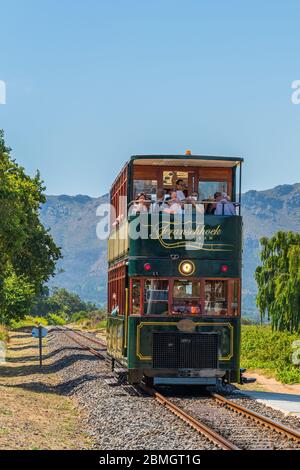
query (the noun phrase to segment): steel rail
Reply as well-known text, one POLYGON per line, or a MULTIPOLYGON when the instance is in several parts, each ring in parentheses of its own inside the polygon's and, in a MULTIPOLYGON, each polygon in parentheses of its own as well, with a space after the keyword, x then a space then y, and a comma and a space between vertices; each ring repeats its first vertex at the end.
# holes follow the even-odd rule
MULTIPOLYGON (((93 354, 101 359, 106 359, 106 357, 105 353, 97 351, 97 350, 86 345, 77 339, 73 337, 70 333, 70 331, 73 332, 75 331, 69 329, 63 328, 65 329, 60 330, 73 341, 81 347, 81 348, 91 352, 93 354)), ((84 336, 85 338, 89 340, 90 338, 86 336, 84 336)))
MULTIPOLYGON (((154 389, 141 384, 140 388, 155 398, 162 405, 178 417, 219 446, 224 450, 240 450, 239 448, 229 441, 218 434, 207 426, 191 416, 154 389)), ((220 404, 228 408, 234 412, 250 419, 295 441, 300 443, 300 433, 296 430, 288 427, 280 423, 242 406, 217 393, 211 392, 211 396, 220 404)), ((64 327, 61 330, 72 340, 82 348, 89 351, 93 354, 101 359, 106 359, 106 355, 105 352, 100 352, 76 339, 70 332, 74 333, 84 338, 89 341, 104 347, 106 346, 102 341, 90 337, 79 331, 64 327)))
MULTIPOLYGON (((161 404, 175 415, 185 422, 194 429, 206 437, 212 442, 224 450, 240 450, 239 448, 221 436, 204 424, 189 415, 183 410, 159 393, 152 389, 141 384, 140 388, 147 393, 152 396, 161 404)), ((82 348, 103 359, 105 359, 105 354, 99 352, 83 343, 70 334, 70 332, 78 334, 88 340, 96 342, 100 345, 100 341, 94 340, 80 332, 80 335, 78 332, 68 328, 62 328, 63 333, 82 348)))
POLYGON ((238 414, 242 415, 266 427, 279 433, 284 435, 290 439, 292 439, 299 443, 300 443, 300 433, 296 430, 288 427, 280 423, 242 406, 228 399, 223 396, 213 392, 212 391, 211 395, 218 403, 230 409, 238 414))
POLYGON ((89 336, 78 330, 73 329, 65 327, 64 328, 65 331, 69 331, 74 333, 92 342, 105 348, 106 348, 106 344, 102 341, 96 338, 93 338, 89 336))
POLYGON ((161 394, 155 390, 142 384, 141 383, 140 388, 153 397, 161 404, 175 415, 185 422, 194 429, 198 432, 206 437, 212 442, 217 445, 223 450, 240 450, 240 448, 223 437, 210 428, 200 421, 191 416, 161 394))

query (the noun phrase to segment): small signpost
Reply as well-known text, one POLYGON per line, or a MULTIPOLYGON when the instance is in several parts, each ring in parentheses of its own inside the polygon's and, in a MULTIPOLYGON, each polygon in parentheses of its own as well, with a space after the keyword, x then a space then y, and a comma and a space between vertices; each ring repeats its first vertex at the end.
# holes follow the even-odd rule
POLYGON ((48 330, 40 325, 38 327, 34 327, 32 330, 32 336, 39 339, 39 356, 40 368, 42 365, 42 338, 46 336, 48 332, 48 330))

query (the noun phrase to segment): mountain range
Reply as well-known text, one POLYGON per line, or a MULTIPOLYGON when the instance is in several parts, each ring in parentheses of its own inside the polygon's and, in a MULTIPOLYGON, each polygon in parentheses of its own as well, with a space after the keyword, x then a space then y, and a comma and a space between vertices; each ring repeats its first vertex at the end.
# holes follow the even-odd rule
MULTIPOLYGON (((97 198, 82 195, 72 196, 65 195, 53 196, 47 196, 47 200, 41 209, 41 219, 44 225, 49 228, 57 245, 62 248, 63 259, 59 261, 56 275, 50 282, 50 286, 64 287, 71 291, 79 294, 82 299, 94 302, 98 305, 106 304, 106 282, 107 264, 106 260, 107 242, 96 238, 96 227, 99 219, 96 215, 96 210, 100 203, 109 201, 107 194, 97 198)), ((242 195, 242 213, 244 220, 243 301, 243 315, 257 317, 255 305, 256 286, 254 278, 254 271, 259 262, 259 239, 263 236, 270 236, 279 230, 290 230, 300 232, 300 182, 292 185, 281 185, 268 190, 260 191, 250 190, 242 195)))

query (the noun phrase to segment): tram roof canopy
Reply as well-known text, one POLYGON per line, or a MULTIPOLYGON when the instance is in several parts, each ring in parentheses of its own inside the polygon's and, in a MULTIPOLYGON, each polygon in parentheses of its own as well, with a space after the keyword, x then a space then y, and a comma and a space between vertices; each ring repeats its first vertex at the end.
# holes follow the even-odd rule
POLYGON ((233 167, 243 162, 243 158, 239 157, 211 156, 189 155, 135 155, 130 158, 134 165, 145 165, 168 166, 177 166, 181 167, 183 166, 216 167, 233 167))

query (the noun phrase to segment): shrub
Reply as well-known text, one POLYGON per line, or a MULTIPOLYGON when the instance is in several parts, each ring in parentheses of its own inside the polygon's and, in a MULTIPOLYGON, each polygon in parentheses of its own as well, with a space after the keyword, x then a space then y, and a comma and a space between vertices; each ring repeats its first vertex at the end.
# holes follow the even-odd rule
POLYGON ((48 325, 47 319, 43 317, 37 317, 29 316, 29 315, 24 317, 24 319, 20 320, 12 320, 9 326, 13 329, 17 329, 36 326, 39 324, 46 326, 48 325))
POLYGON ((49 313, 47 316, 48 324, 51 325, 57 325, 62 326, 66 324, 66 320, 64 318, 57 314, 53 313, 49 313))
POLYGON ((107 314, 105 310, 98 309, 100 310, 95 310, 88 312, 85 311, 77 312, 72 315, 70 319, 71 323, 75 323, 79 324, 85 328, 105 328, 106 326, 106 318, 107 314))
POLYGON ((271 326, 246 325, 242 325, 241 352, 241 367, 252 369, 263 369, 273 375, 277 379, 284 383, 295 383, 300 382, 300 366, 296 365, 292 363, 292 355, 294 350, 292 345, 294 341, 299 340, 299 335, 280 331, 272 331, 271 326))
POLYGON ((0 341, 8 342, 9 340, 9 335, 7 330, 5 326, 4 325, 0 325, 0 341))
POLYGON ((106 329, 107 324, 107 320, 103 320, 99 322, 95 325, 95 328, 100 329, 106 329))
POLYGON ((70 320, 71 323, 79 322, 80 321, 88 318, 88 313, 85 311, 78 311, 80 312, 76 312, 71 315, 70 320))

